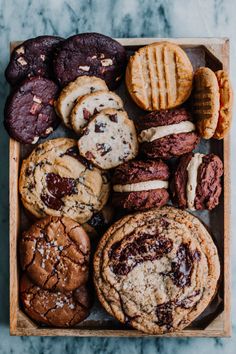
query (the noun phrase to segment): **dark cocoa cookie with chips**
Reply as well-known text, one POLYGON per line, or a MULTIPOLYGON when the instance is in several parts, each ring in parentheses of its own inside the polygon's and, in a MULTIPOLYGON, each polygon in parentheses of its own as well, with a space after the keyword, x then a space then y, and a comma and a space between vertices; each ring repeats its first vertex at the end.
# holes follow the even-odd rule
POLYGON ((91 306, 91 301, 88 289, 84 284, 73 292, 64 293, 45 290, 37 286, 30 280, 26 274, 23 275, 20 281, 20 296, 23 307, 25 311, 29 316, 33 320, 40 324, 56 327, 72 327, 85 319, 89 315, 91 306))
POLYGON ((191 210, 201 210, 205 209, 212 210, 219 204, 219 199, 222 191, 221 180, 223 173, 223 164, 221 160, 217 155, 211 154, 206 155, 199 153, 191 153, 182 157, 176 170, 173 179, 171 183, 171 187, 176 204, 181 208, 187 208, 191 210))
POLYGON ((33 224, 28 230, 23 233, 19 246, 21 264, 23 271, 27 271, 27 274, 33 282, 42 288, 48 290, 54 290, 64 292, 72 291, 86 283, 88 279, 89 267, 90 245, 89 237, 81 226, 73 220, 66 217, 59 218, 55 217, 46 217, 33 224))
POLYGON ((125 48, 116 41, 109 37, 98 33, 84 33, 75 35, 65 40, 58 51, 56 52, 54 60, 54 72, 59 83, 63 86, 74 80, 79 76, 85 75, 90 76, 95 76, 103 79, 111 90, 115 89, 119 84, 125 70, 127 60, 125 48))
POLYGON ((218 284, 220 273, 220 264, 217 249, 210 235, 199 219, 187 212, 170 207, 156 208, 149 211, 126 216, 111 226, 101 239, 94 257, 94 281, 98 297, 101 303, 110 314, 123 323, 149 334, 159 334, 181 330, 187 326, 201 314, 214 297, 218 284))
POLYGON ((58 126, 59 120, 54 109, 54 102, 57 98, 59 92, 58 87, 54 82, 48 79, 40 77, 31 77, 33 78, 26 79, 16 90, 11 93, 6 102, 4 116, 4 125, 9 135, 14 139, 24 144, 34 144, 38 141, 40 137, 46 137, 58 126))
POLYGON ((190 113, 184 108, 176 108, 171 110, 153 111, 145 116, 137 122, 137 126, 139 134, 138 138, 141 145, 140 149, 143 154, 149 158, 160 158, 167 159, 180 156, 193 150, 199 142, 199 138, 195 130, 195 125, 192 123, 190 113))
POLYGON ((53 54, 58 47, 62 43, 63 39, 59 37, 53 36, 40 36, 35 38, 29 39, 24 42, 15 48, 12 52, 9 63, 5 71, 5 75, 8 82, 13 86, 20 83, 23 80, 29 77, 36 76, 40 76, 53 79, 53 71, 52 64, 53 54))
POLYGON ((113 195, 112 202, 116 207, 131 210, 143 210, 155 207, 160 207, 167 203, 169 197, 168 188, 169 170, 167 165, 163 161, 159 160, 135 161, 135 160, 123 164, 116 168, 112 179, 113 189, 113 195))

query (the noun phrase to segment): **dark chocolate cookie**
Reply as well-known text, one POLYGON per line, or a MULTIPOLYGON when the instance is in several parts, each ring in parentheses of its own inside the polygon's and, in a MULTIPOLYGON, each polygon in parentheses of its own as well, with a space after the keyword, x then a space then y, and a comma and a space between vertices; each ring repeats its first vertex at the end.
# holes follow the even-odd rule
POLYGON ((58 48, 63 39, 59 37, 49 36, 40 36, 35 38, 30 39, 24 42, 15 48, 12 52, 11 56, 10 61, 5 71, 5 75, 7 80, 12 86, 17 84, 28 77, 36 76, 40 76, 48 78, 53 78, 52 59, 53 52, 58 48))
POLYGON ((171 190, 172 188, 174 198, 178 206, 182 208, 188 208, 191 210, 200 210, 207 209, 211 210, 219 204, 219 198, 222 190, 221 183, 221 177, 223 174, 223 164, 219 157, 213 154, 206 155, 198 153, 193 154, 191 153, 182 157, 173 178, 171 185, 171 190))
POLYGON ((118 86, 125 69, 127 59, 125 49, 121 44, 111 38, 98 33, 83 33, 71 37, 64 41, 59 50, 56 52, 54 60, 54 71, 59 83, 63 86, 74 80, 79 76, 85 75, 98 77, 106 81, 109 89, 113 89, 118 86))
POLYGON ((117 167, 115 170, 112 181, 113 183, 113 196, 112 201, 115 206, 130 210, 143 210, 155 207, 159 207, 167 203, 169 198, 168 187, 169 170, 167 165, 162 160, 153 161, 150 160, 146 161, 131 161, 117 167))
POLYGON ((20 257, 22 269, 25 271, 35 284, 46 290, 55 290, 65 292, 74 290, 88 281, 88 268, 90 252, 90 243, 89 238, 83 228, 76 222, 66 217, 61 218, 53 217, 46 217, 32 225, 23 235, 20 241, 20 257))
POLYGON ((31 77, 33 78, 26 79, 8 98, 6 103, 4 115, 5 115, 4 124, 10 136, 20 142, 26 144, 35 144, 40 137, 44 137, 50 134, 57 126, 60 123, 54 109, 54 101, 56 100, 58 93, 58 87, 54 82, 48 79, 40 77, 31 77))
POLYGON ((23 274, 20 283, 20 298, 25 311, 32 319, 41 324, 58 327, 71 327, 84 320, 89 314, 91 306, 91 300, 86 286, 84 285, 72 292, 65 293, 48 291, 42 289, 33 283, 26 274, 23 274))
POLYGON ((167 159, 180 156, 193 150, 199 142, 199 138, 195 130, 195 126, 191 121, 191 117, 188 111, 184 108, 177 108, 171 110, 155 111, 148 114, 137 122, 137 126, 139 133, 139 142, 142 144, 140 149, 143 154, 149 158, 160 158, 167 159))

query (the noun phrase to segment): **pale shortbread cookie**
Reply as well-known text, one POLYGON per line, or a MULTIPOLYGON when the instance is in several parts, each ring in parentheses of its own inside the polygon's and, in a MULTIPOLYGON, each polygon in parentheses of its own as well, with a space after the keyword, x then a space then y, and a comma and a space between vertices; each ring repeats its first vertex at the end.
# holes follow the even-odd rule
POLYGON ((101 239, 94 258, 94 281, 98 297, 102 304, 109 313, 123 323, 127 323, 137 329, 149 334, 159 334, 181 330, 197 318, 208 305, 213 298, 217 290, 220 273, 220 264, 217 249, 210 235, 199 219, 187 212, 170 207, 164 207, 160 209, 153 209, 149 211, 126 216, 113 224, 101 239))

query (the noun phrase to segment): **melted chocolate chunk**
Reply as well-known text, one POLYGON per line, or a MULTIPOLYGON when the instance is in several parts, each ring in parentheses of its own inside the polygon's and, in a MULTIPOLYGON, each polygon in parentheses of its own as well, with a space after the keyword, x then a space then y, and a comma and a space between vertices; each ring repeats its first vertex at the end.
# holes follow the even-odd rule
POLYGON ((54 173, 48 173, 46 177, 46 179, 47 187, 49 191, 54 197, 59 199, 65 196, 66 195, 70 195, 76 193, 76 184, 74 179, 72 178, 61 177, 58 175, 54 173))
POLYGON ((103 132, 101 133, 105 132, 105 129, 107 125, 106 123, 99 122, 101 123, 96 123, 95 126, 95 132, 98 133, 103 132))
POLYGON ((161 258, 163 255, 168 253, 172 250, 173 244, 172 240, 162 237, 157 234, 153 235, 146 234, 138 235, 131 237, 130 236, 121 242, 115 243, 112 248, 109 255, 111 259, 111 268, 114 273, 118 275, 127 275, 134 267, 140 263, 150 260, 151 261, 161 258))
POLYGON ((62 200, 50 195, 46 193, 40 195, 41 199, 46 206, 52 209, 56 210, 60 210, 60 209, 64 204, 62 200))
POLYGON ((197 290, 195 291, 190 295, 184 299, 180 301, 178 301, 176 302, 176 306, 177 306, 187 309, 192 307, 193 306, 194 298, 195 297, 199 295, 200 294, 200 290, 197 290))
POLYGON ((93 165, 90 163, 83 157, 79 154, 79 150, 78 150, 77 146, 74 146, 70 148, 61 156, 68 155, 75 158, 84 165, 87 169, 92 170, 93 170, 93 165))
POLYGON ((156 311, 157 321, 156 320, 157 325, 162 326, 166 326, 167 329, 169 329, 172 327, 173 319, 172 311, 173 309, 173 305, 171 301, 159 305, 156 307, 156 311))

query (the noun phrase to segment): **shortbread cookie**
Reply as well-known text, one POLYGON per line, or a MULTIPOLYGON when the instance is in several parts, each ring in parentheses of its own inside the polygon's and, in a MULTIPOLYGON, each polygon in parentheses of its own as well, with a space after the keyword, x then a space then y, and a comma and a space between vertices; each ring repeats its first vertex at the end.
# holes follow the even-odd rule
POLYGON ((80 33, 82 34, 75 35, 65 40, 60 49, 56 54, 54 60, 54 71, 59 83, 64 86, 78 77, 83 75, 99 77, 104 80, 108 86, 112 90, 118 86, 124 73, 127 59, 125 49, 121 44, 109 37, 98 33, 80 33))
POLYGON ((66 293, 48 291, 42 289, 36 285, 24 274, 20 281, 20 298, 25 311, 31 319, 35 320, 37 323, 55 327, 72 327, 85 319, 89 315, 91 306, 91 301, 88 289, 84 285, 72 292, 66 293))
POLYGON ((222 139, 228 132, 230 128, 232 119, 233 99, 233 92, 230 80, 228 74, 224 70, 220 70, 216 72, 215 73, 219 86, 220 102, 220 107, 218 121, 216 129, 213 137, 217 139, 222 139))
POLYGON ((7 81, 12 85, 18 84, 23 80, 30 77, 35 76, 39 76, 53 79, 52 61, 52 57, 54 52, 59 46, 62 43, 63 39, 59 37, 51 36, 40 36, 35 38, 29 39, 18 46, 13 50, 11 56, 10 61, 6 69, 5 74, 7 81))
POLYGON ((88 77, 90 76, 79 76, 75 81, 71 82, 62 90, 56 103, 56 109, 58 114, 62 119, 64 123, 67 127, 71 128, 70 117, 71 111, 75 104, 77 99, 87 94, 102 90, 108 90, 107 86, 104 80, 101 79, 94 76, 88 77))
POLYGON ((107 108, 113 108, 119 110, 123 110, 123 103, 120 97, 116 94, 110 91, 99 91, 89 94, 88 94, 77 100, 77 102, 72 110, 70 120, 72 127, 77 134, 80 134, 83 127, 87 125, 94 115, 107 108))
POLYGON ((113 193, 112 202, 116 207, 131 210, 145 210, 154 207, 160 207, 167 203, 169 197, 168 188, 169 170, 167 165, 160 160, 152 161, 153 160, 141 161, 134 161, 136 160, 124 163, 116 168, 112 179, 113 189, 113 193))
POLYGON ((34 224, 28 230, 24 232, 20 241, 20 256, 22 269, 25 271, 35 284, 47 290, 55 290, 65 292, 74 290, 87 282, 89 269, 90 244, 89 237, 81 226, 76 222, 66 217, 59 218, 57 217, 47 217, 38 221, 34 224))
POLYGON ((90 163, 79 155, 76 140, 65 138, 58 138, 46 142, 38 146, 23 163, 21 168, 19 184, 19 188, 23 204, 32 214, 39 218, 47 215, 56 216, 67 216, 78 222, 83 223, 90 219, 92 215, 103 208, 107 201, 109 194, 109 182, 106 174, 90 164, 90 163))
POLYGON ((141 144, 140 151, 149 158, 160 158, 167 159, 180 156, 193 150, 200 140, 196 132, 196 128, 192 121, 192 118, 189 112, 184 108, 177 108, 169 110, 155 111, 148 114, 141 119, 137 121, 137 126, 139 134, 138 139, 141 144))
POLYGON ((213 298, 217 289, 220 272, 220 265, 217 250, 210 235, 199 219, 189 213, 170 207, 164 207, 137 214, 126 216, 111 226, 101 239, 94 258, 94 282, 99 300, 108 312, 120 321, 130 325, 137 329, 149 334, 159 334, 181 330, 188 325, 203 312, 213 298))
POLYGON ((113 109, 105 109, 96 115, 90 122, 83 132, 83 136, 78 140, 78 145, 81 155, 102 169, 111 169, 135 157, 138 152, 138 145, 134 123, 128 117, 126 112, 113 109))
POLYGON ((180 208, 188 208, 191 210, 198 210, 207 209, 211 210, 219 204, 219 199, 222 190, 221 183, 221 177, 223 174, 223 164, 220 158, 213 154, 206 155, 199 153, 194 154, 190 153, 182 157, 176 170, 174 176, 172 183, 172 188, 175 201, 180 208))
POLYGON ((126 85, 131 96, 138 106, 149 111, 172 108, 181 105, 189 97, 192 88, 193 70, 190 60, 184 51, 178 46, 172 43, 166 42, 160 42, 158 43, 154 43, 141 48, 130 58, 126 71, 126 85))
POLYGON ((4 125, 11 137, 24 144, 34 144, 38 141, 40 137, 46 137, 58 126, 59 120, 54 109, 54 102, 58 95, 58 87, 54 82, 48 79, 39 77, 31 77, 33 78, 26 79, 16 90, 11 93, 6 102, 4 116, 4 125))

